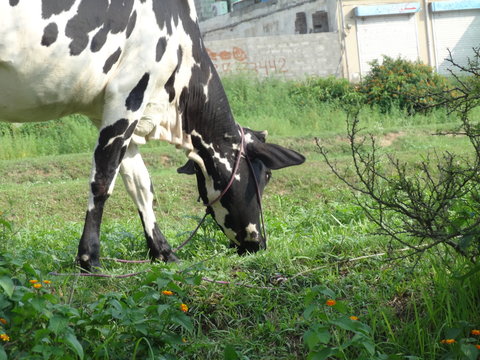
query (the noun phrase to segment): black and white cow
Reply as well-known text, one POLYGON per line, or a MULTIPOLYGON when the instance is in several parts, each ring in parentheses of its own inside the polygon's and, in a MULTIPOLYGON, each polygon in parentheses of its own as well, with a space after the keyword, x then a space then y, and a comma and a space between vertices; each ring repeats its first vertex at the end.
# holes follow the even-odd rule
POLYGON ((186 151, 189 162, 180 171, 196 174, 199 193, 209 212, 240 253, 266 248, 260 229, 257 190, 262 193, 272 170, 303 163, 304 157, 296 152, 265 142, 265 133, 242 129, 235 123, 222 85, 202 42, 193 0, 0 0, 0 120, 12 122, 44 121, 75 113, 87 114, 99 129, 99 138, 94 152, 88 206, 83 233, 78 248, 78 260, 85 271, 99 266, 99 232, 105 202, 112 192, 117 174, 120 173, 138 209, 144 228, 150 256, 168 261, 175 261, 176 257, 158 227, 152 206, 153 198, 151 181, 137 146, 151 139, 164 140, 186 151), (219 201, 212 203, 227 186, 231 177, 234 181, 219 201), (238 172, 232 172, 239 155, 238 172), (239 153, 242 142, 244 153, 239 153))

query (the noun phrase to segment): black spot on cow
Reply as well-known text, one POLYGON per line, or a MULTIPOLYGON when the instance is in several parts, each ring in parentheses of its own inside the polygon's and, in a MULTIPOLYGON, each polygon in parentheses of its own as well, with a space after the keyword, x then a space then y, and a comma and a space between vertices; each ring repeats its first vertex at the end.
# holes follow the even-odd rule
POLYGON ((53 15, 57 15, 65 11, 68 11, 72 7, 75 2, 75 0, 42 0, 42 17, 43 19, 47 19, 51 17, 53 15))
POLYGON ((168 34, 172 35, 173 31, 172 24, 172 19, 175 26, 178 26, 179 22, 181 21, 187 33, 187 34, 191 35, 189 31, 193 22, 194 25, 195 23, 190 16, 190 9, 188 1, 168 0, 164 0, 162 1, 153 1, 153 10, 155 14, 158 26, 162 29, 166 28, 168 34))
POLYGON ((161 37, 158 41, 157 43, 156 52, 156 61, 159 62, 162 58, 166 50, 167 42, 166 38, 165 37, 161 37))
POLYGON ((170 77, 167 81, 164 87, 166 91, 169 96, 169 102, 172 102, 175 98, 176 93, 174 88, 175 82, 175 77, 176 75, 179 71, 181 64, 183 56, 183 51, 180 45, 177 51, 177 65, 175 69, 170 77))
POLYGON ((104 26, 102 29, 98 31, 92 39, 91 46, 91 48, 90 46, 92 52, 96 52, 100 50, 102 48, 106 41, 108 33, 108 31, 104 26))
POLYGON ((66 36, 72 39, 69 47, 71 56, 76 56, 85 50, 88 45, 89 41, 88 33, 99 27, 103 24, 108 6, 108 0, 82 0, 77 10, 77 14, 70 19, 67 23, 65 31, 66 36))
POLYGON ((50 23, 45 27, 43 35, 41 42, 41 45, 48 47, 56 41, 58 37, 58 27, 56 23, 50 23))
POLYGON ((109 33, 116 34, 126 30, 128 25, 133 7, 134 0, 113 0, 110 2, 107 0, 82 0, 75 15, 67 23, 65 31, 66 36, 72 39, 70 46, 70 54, 74 56, 78 55, 86 49, 89 43, 89 33, 94 30, 100 28, 93 37, 90 47, 93 52, 99 51, 105 43, 109 33))
POLYGON ((121 159, 121 152, 124 142, 123 136, 122 136, 128 127, 128 119, 120 119, 115 124, 108 126, 101 130, 97 146, 94 155, 96 170, 94 181, 91 184, 91 188, 94 198, 104 198, 107 194, 108 189, 113 179, 121 159))
POLYGON ((126 151, 125 141, 133 134, 137 121, 129 125, 128 119, 120 119, 115 123, 104 128, 100 132, 98 144, 95 150, 94 156, 96 168, 95 181, 91 183, 91 189, 95 199, 103 199, 107 196, 107 192, 110 186, 119 165, 126 151))
POLYGON ((130 15, 133 8, 133 0, 112 0, 105 15, 102 28, 96 33, 92 39, 91 48, 92 52, 96 52, 100 50, 105 43, 109 33, 116 34, 126 30, 130 20, 130 15))
POLYGON ((123 136, 125 140, 129 139, 132 136, 138 122, 138 120, 136 120, 128 127, 123 136))
POLYGON ((126 38, 128 39, 133 31, 134 28, 136 24, 137 15, 136 11, 134 11, 131 16, 128 23, 126 31, 126 38))
POLYGON ((106 74, 110 71, 113 65, 118 61, 120 56, 122 52, 121 48, 118 48, 113 54, 108 57, 105 63, 103 68, 103 72, 106 74))
POLYGON ((177 65, 176 72, 178 73, 180 65, 182 61, 183 57, 183 50, 181 46, 180 45, 177 51, 177 65))
POLYGON ((174 71, 168 80, 165 84, 164 89, 165 87, 165 90, 169 96, 169 101, 171 104, 175 98, 176 93, 174 88, 175 76, 176 72, 174 71))
POLYGON ((149 73, 145 73, 136 86, 132 90, 128 96, 126 100, 126 106, 127 110, 133 111, 137 111, 141 106, 143 102, 145 92, 148 85, 149 80, 150 76, 149 73))
POLYGON ((20 0, 9 0, 10 7, 11 5, 12 7, 18 5, 19 1, 20 0))
POLYGON ((180 98, 180 108, 182 119, 182 128, 188 133, 195 130, 202 135, 205 142, 210 143, 217 143, 222 141, 220 137, 228 134, 232 136, 238 132, 231 111, 226 94, 214 66, 206 53, 204 53, 202 63, 193 66, 192 73, 189 84, 186 90, 182 91, 180 98), (208 99, 204 91, 204 87, 208 87, 208 99))

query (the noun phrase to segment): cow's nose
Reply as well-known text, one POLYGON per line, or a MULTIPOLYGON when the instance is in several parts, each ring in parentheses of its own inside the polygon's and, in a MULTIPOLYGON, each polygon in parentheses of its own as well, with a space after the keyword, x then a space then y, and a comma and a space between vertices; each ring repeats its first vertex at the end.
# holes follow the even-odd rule
POLYGON ((248 232, 246 239, 244 239, 248 242, 259 242, 259 235, 257 231, 253 231, 249 233, 248 232))
POLYGON ((237 252, 239 255, 243 255, 247 253, 254 253, 260 250, 262 250, 266 249, 266 243, 265 239, 261 236, 257 235, 258 240, 256 241, 247 241, 243 242, 241 246, 238 247, 237 252))

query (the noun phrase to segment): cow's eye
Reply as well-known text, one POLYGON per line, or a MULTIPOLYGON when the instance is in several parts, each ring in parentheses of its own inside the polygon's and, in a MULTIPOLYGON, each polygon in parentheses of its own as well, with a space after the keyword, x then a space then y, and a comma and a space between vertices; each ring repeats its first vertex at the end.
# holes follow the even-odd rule
POLYGON ((267 170, 265 176, 267 184, 270 180, 272 176, 272 172, 269 170, 267 170))

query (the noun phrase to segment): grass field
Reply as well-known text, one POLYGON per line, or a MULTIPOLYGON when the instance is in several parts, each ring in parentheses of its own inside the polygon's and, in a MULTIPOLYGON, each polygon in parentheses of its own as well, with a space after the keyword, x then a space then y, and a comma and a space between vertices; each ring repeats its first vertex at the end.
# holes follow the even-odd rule
MULTIPOLYGON (((5 319, 4 332, 11 338, 3 343, 0 359, 77 359, 315 359, 476 359, 479 353, 474 346, 480 339, 470 331, 480 328, 480 273, 462 279, 455 275, 466 273, 468 263, 442 248, 431 249, 418 262, 416 258, 388 259, 404 254, 403 247, 375 234, 375 227, 356 204, 350 191, 330 171, 317 150, 313 137, 319 137, 338 166, 351 166, 345 134, 346 113, 334 104, 298 109, 288 102, 288 83, 252 84, 236 80, 226 84, 239 123, 260 130, 269 129, 270 141, 301 151, 308 159, 304 165, 275 172, 264 196, 265 217, 268 235, 268 250, 239 258, 228 246, 228 241, 209 219, 187 247, 180 251, 181 264, 120 264, 104 261, 104 273, 146 272, 129 279, 99 279, 49 276, 49 272, 72 273, 87 200, 87 180, 90 170, 91 154, 87 152, 73 153, 75 149, 29 153, 11 149, 30 149, 29 144, 42 142, 31 134, 3 135, 0 139, 0 245, 0 290, 0 318, 5 319), (34 278, 53 282, 36 291, 28 282, 34 278), (190 307, 184 314, 175 310, 180 302, 190 307), (325 305, 325 299, 337 300, 334 306, 325 305), (175 294, 167 299, 164 290, 172 290, 175 294), (456 339, 455 343, 441 343, 447 339, 456 339), (230 284, 208 282, 206 278, 230 284), (12 278, 15 291, 6 278, 12 278)), ((142 152, 151 173, 157 196, 157 214, 159 226, 173 246, 180 244, 196 225, 205 210, 198 202, 194 178, 175 173, 185 160, 182 153, 165 144, 153 144, 144 148, 142 152)), ((470 149, 467 140, 461 137, 434 136, 437 131, 457 128, 456 119, 441 112, 423 116, 408 117, 400 112, 385 116, 365 107, 360 114, 363 126, 375 135, 383 150, 409 162, 418 161, 432 151, 450 151, 464 154, 470 149)), ((107 205, 102 226, 102 257, 141 259, 146 257, 145 241, 136 211, 120 180, 107 205)), ((86 134, 81 146, 94 146, 94 131, 81 120, 76 119, 79 133, 86 134)))

